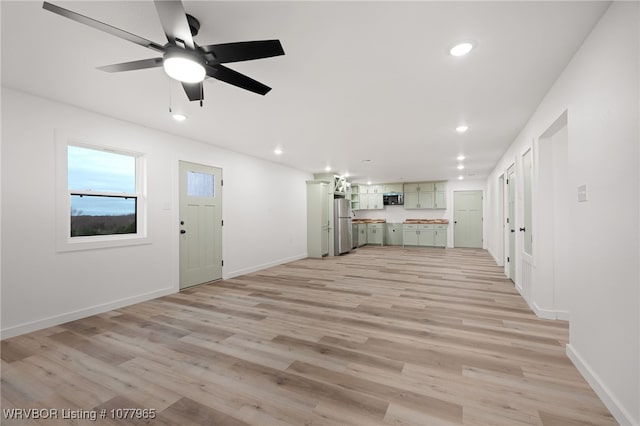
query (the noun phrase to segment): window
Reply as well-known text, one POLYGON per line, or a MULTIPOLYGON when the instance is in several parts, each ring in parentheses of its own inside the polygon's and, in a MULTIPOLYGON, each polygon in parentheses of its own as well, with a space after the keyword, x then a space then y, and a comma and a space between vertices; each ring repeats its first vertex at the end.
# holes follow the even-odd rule
POLYGON ((59 243, 59 249, 66 250, 107 247, 117 245, 139 244, 146 238, 145 215, 145 199, 143 191, 144 173, 142 154, 127 152, 79 144, 65 144, 59 158, 65 166, 66 176, 58 175, 58 179, 65 180, 63 199, 58 210, 60 220, 62 248, 59 243))

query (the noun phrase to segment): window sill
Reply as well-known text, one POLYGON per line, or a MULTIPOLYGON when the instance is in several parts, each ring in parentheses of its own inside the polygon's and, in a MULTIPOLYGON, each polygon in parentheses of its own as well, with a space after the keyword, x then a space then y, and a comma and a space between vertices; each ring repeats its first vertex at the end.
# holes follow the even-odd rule
POLYGON ((108 236, 93 236, 68 238, 64 241, 58 243, 57 248, 57 252, 68 252, 89 250, 125 247, 151 244, 152 242, 150 238, 145 236, 135 235, 126 236, 122 235, 110 235, 108 236))

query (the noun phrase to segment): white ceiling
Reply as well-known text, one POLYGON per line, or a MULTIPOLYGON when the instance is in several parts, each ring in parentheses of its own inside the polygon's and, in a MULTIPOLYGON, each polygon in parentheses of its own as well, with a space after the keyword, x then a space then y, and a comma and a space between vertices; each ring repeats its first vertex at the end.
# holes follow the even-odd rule
MULTIPOLYGON (((205 107, 187 101, 176 82, 167 77, 161 68, 111 74, 94 69, 98 66, 158 56, 155 52, 43 10, 41 2, 2 2, 2 85, 38 95, 318 174, 329 164, 336 173, 349 172, 353 180, 378 182, 455 179, 458 175, 456 155, 466 155, 464 175, 468 178, 485 178, 510 144, 606 8, 609 2, 389 2, 240 2, 184 1, 185 10, 200 19, 201 30, 195 41, 200 44, 279 38, 287 55, 228 65, 274 88, 263 97, 214 80, 205 82, 205 107), (449 56, 448 49, 460 40, 472 40, 477 47, 465 58, 449 56), (172 120, 168 112, 170 97, 176 109, 184 108, 189 119, 181 124, 172 120), (461 136, 454 131, 458 123, 467 123, 471 129, 461 136), (285 151, 280 157, 273 154, 277 145, 285 151)), ((88 2, 53 0, 51 2, 159 43, 166 42, 152 1, 88 2)))

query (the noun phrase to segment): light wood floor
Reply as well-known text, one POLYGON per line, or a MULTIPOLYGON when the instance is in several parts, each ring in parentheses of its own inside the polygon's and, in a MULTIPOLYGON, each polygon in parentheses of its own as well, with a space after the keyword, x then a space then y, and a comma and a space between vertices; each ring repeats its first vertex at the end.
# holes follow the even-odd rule
MULTIPOLYGON (((154 408, 158 417, 148 424, 164 425, 551 425, 608 425, 616 422, 565 355, 568 323, 537 319, 484 250, 381 247, 364 247, 349 255, 321 260, 307 259, 225 281, 199 286, 177 294, 2 341, 2 408, 114 409, 119 408, 154 408)), ((9 421, 3 418, 2 424, 117 424, 147 424, 143 419, 128 422, 106 418, 98 421, 9 421)))

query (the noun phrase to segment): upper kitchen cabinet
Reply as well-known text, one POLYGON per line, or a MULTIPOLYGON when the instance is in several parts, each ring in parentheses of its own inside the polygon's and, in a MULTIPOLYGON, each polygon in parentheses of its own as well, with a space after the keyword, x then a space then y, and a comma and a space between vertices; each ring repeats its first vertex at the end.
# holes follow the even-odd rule
POLYGON ((429 209, 434 208, 434 184, 431 182, 422 182, 420 183, 414 183, 404 184, 404 205, 405 209, 429 209))
POLYGON ((446 209, 446 182, 421 182, 419 183, 410 183, 404 184, 404 205, 405 209, 446 209))
POLYGON ((383 187, 383 193, 387 194, 388 193, 402 193, 403 191, 403 184, 401 183, 394 183, 390 184, 384 184, 383 187))
POLYGON ((358 185, 358 200, 359 210, 384 209, 383 198, 383 185, 358 185))
POLYGON ((447 182, 436 182, 434 186, 435 186, 435 191, 434 208, 439 209, 446 209, 446 200, 447 182))

